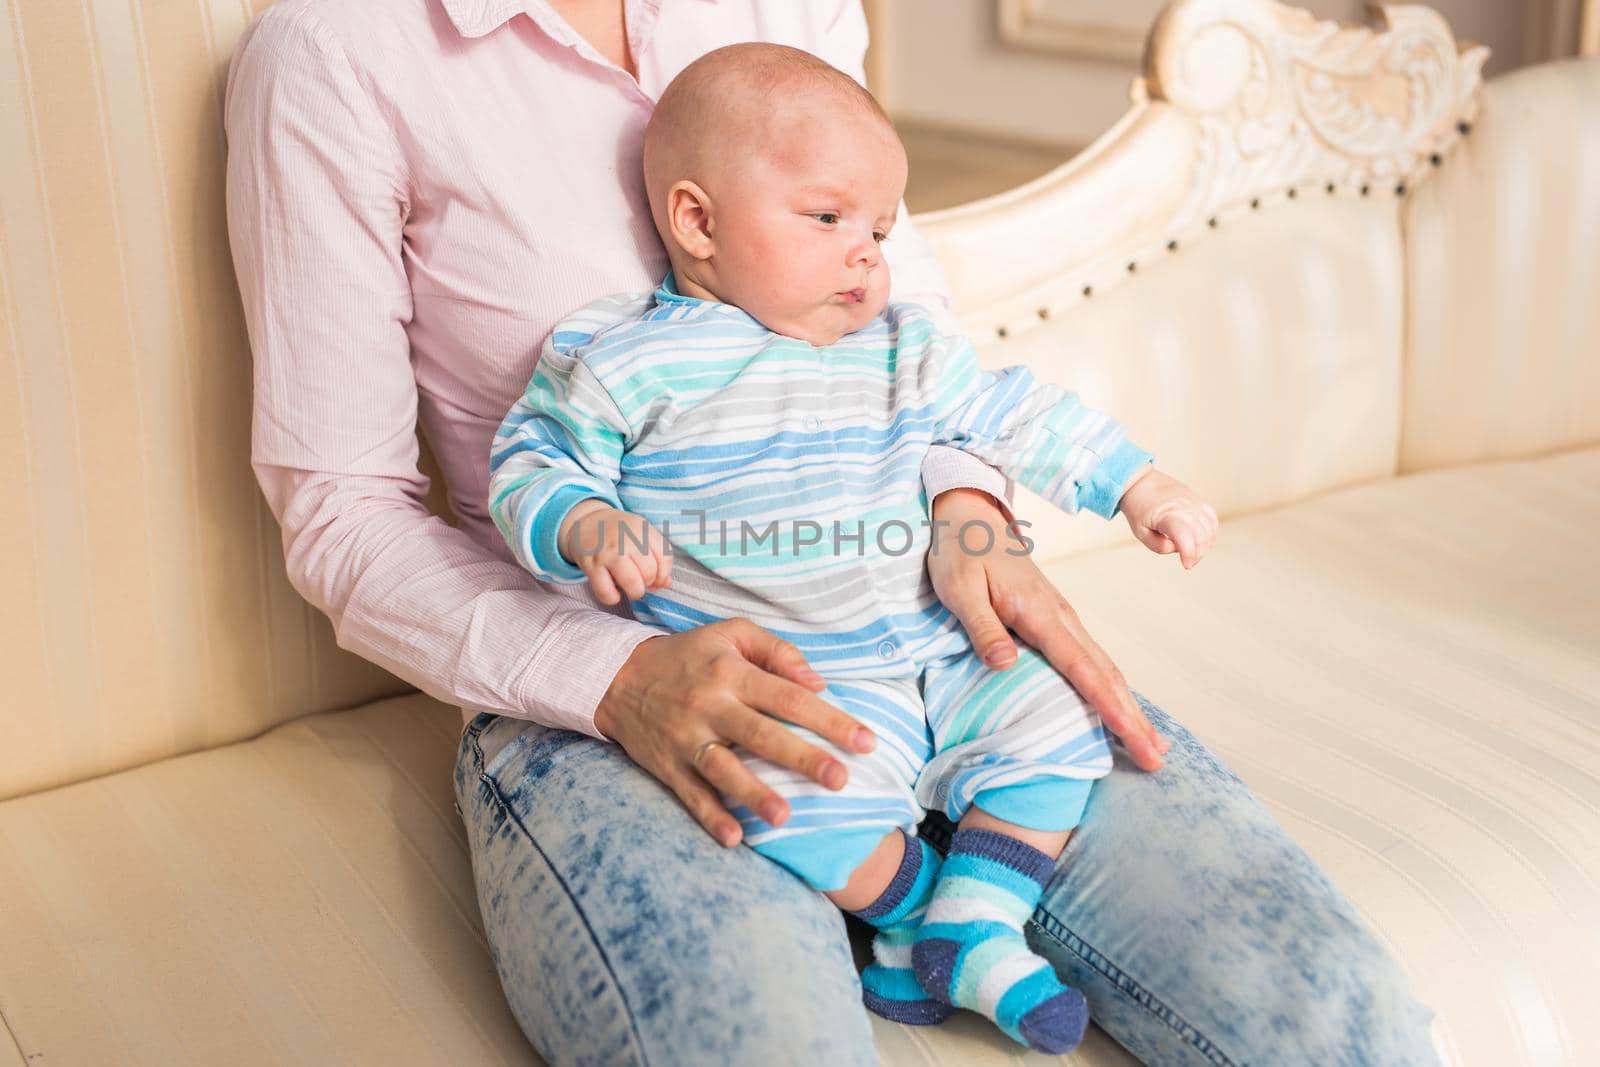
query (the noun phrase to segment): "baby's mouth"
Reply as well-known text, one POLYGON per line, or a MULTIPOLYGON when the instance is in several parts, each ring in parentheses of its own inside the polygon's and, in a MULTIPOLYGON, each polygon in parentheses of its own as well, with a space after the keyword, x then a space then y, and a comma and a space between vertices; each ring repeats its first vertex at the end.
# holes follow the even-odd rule
POLYGON ((864 288, 856 288, 851 290, 841 291, 838 295, 843 296, 848 303, 859 303, 863 301, 865 293, 864 288))

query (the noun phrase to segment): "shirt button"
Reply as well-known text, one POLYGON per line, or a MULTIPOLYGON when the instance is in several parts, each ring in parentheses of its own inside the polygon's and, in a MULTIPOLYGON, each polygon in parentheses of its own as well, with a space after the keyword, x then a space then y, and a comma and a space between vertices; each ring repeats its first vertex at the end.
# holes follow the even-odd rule
POLYGON ((814 431, 820 428, 820 419, 813 415, 807 415, 803 420, 803 425, 806 430, 810 431, 814 431))
POLYGON ((877 652, 880 658, 887 660, 894 657, 896 650, 896 646, 892 641, 884 640, 877 647, 877 652))

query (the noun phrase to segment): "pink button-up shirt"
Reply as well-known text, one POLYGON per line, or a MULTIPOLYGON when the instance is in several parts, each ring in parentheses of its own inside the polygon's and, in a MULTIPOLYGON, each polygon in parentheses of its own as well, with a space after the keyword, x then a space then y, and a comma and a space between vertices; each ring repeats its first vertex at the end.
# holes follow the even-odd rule
MULTIPOLYGON (((639 642, 660 632, 635 621, 625 604, 607 609, 583 586, 544 586, 518 565, 485 511, 492 434, 531 376, 544 337, 562 316, 602 295, 654 287, 669 265, 652 224, 641 174, 642 132, 661 90, 692 59, 725 43, 759 40, 806 48, 862 81, 867 32, 859 0, 625 0, 625 24, 639 80, 603 57, 541 0, 279 0, 249 26, 235 48, 226 89, 227 205, 232 251, 254 358, 253 468, 282 530, 288 574, 296 590, 331 617, 339 642, 470 716, 484 709, 598 735, 592 714, 617 670, 639 642), (415 434, 418 417, 447 480, 455 528, 428 514, 415 434)), ((886 249, 895 299, 922 301, 951 326, 946 282, 903 206, 886 249)), ((923 469, 930 497, 954 485, 974 485, 1000 496, 1011 488, 1001 474, 963 453, 940 448, 923 469)))

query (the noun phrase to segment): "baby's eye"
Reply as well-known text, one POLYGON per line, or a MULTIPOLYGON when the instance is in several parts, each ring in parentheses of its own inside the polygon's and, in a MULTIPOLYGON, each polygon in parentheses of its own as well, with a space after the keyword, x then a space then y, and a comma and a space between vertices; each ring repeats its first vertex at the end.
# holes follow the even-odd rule
POLYGON ((876 242, 881 243, 888 239, 888 234, 881 232, 874 232, 874 238, 876 242))
POLYGON ((838 214, 825 212, 816 214, 814 217, 825 224, 830 225, 838 221, 838 214))

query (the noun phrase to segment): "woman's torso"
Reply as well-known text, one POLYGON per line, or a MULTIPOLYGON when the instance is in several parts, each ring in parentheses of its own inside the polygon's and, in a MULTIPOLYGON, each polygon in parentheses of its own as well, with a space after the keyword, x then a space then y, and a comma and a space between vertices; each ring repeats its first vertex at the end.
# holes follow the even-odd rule
POLYGON ((710 49, 742 40, 775 41, 825 53, 827 5, 771 0, 627 0, 627 32, 639 80, 607 60, 541 0, 512 5, 485 0, 316 0, 315 11, 373 80, 373 97, 391 122, 403 172, 403 261, 412 299, 407 331, 419 397, 419 418, 448 483, 450 503, 466 533, 509 561, 511 554, 486 514, 487 464, 493 432, 532 374, 542 340, 561 317, 600 295, 653 287, 668 265, 651 220, 640 171, 642 132, 660 92, 681 68, 710 49))

